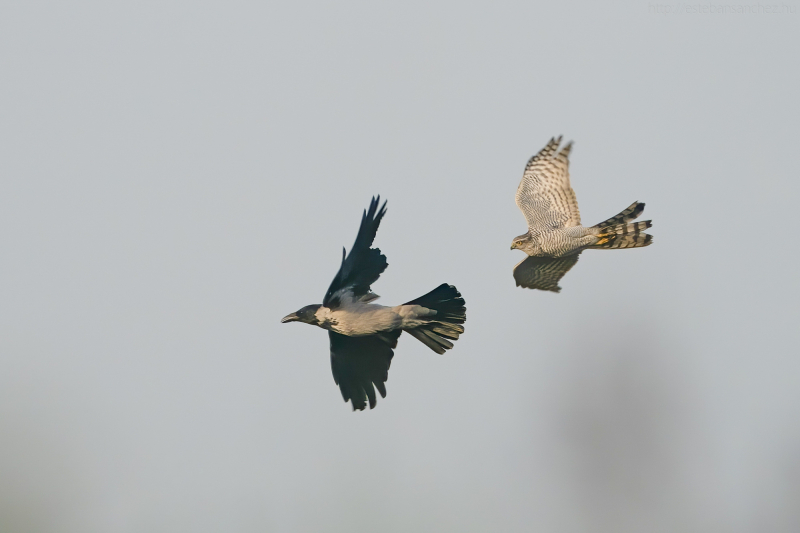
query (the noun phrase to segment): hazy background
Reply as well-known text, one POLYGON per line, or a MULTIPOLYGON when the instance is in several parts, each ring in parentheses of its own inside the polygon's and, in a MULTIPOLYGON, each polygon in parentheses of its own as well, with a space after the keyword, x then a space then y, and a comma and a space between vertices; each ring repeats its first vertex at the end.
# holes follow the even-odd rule
POLYGON ((0 16, 0 532, 441 532, 536 531, 559 532, 787 532, 800 530, 800 379, 797 236, 800 51, 798 4, 776 4, 794 12, 733 14, 665 13, 663 4, 624 2, 559 5, 394 2, 244 3, 3 3, 0 16), (387 395, 372 412, 352 413, 330 376, 327 333, 304 325, 278 323, 282 315, 321 299, 372 195, 380 193, 390 204, 376 241, 391 265, 374 288, 386 305, 405 302, 446 281, 459 287, 468 304, 466 333, 449 354, 438 356, 409 336, 402 336, 390 373, 387 395), (516 289, 510 270, 524 255, 508 246, 526 226, 512 199, 527 159, 560 132, 575 142, 571 170, 584 221, 588 226, 615 214, 635 200, 646 201, 656 245, 642 250, 585 252, 557 295, 516 289))

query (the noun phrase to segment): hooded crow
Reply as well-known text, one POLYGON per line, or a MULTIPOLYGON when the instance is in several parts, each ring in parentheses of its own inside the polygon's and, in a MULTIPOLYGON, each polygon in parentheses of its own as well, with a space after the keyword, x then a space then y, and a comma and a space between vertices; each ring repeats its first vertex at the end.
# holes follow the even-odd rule
POLYGON ((380 196, 373 198, 368 210, 364 212, 355 242, 349 254, 343 253, 342 264, 326 293, 321 304, 309 305, 284 317, 281 322, 303 322, 328 330, 330 341, 330 353, 333 376, 340 389, 345 402, 350 401, 354 410, 365 410, 368 401, 371 410, 376 404, 376 388, 382 397, 386 396, 385 383, 399 335, 405 330, 440 355, 454 346, 451 341, 457 340, 464 331, 466 316, 465 300, 453 285, 443 284, 424 295, 403 305, 388 307, 373 303, 379 296, 371 291, 371 287, 388 265, 386 258, 377 248, 371 248, 381 220, 386 211, 386 202, 378 209, 380 196))

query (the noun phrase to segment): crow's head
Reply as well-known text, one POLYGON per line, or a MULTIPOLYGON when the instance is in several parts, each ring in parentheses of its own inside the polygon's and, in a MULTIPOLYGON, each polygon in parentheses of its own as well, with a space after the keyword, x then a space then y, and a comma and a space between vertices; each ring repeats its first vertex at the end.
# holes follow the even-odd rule
POLYGON ((319 322, 316 315, 317 310, 322 306, 319 304, 315 304, 306 306, 297 311, 286 316, 281 319, 281 323, 298 321, 314 325, 317 325, 319 322))

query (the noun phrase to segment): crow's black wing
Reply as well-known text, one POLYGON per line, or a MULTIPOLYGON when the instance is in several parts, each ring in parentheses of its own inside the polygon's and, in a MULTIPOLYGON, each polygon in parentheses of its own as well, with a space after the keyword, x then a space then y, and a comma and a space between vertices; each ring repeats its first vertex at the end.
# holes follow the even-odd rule
POLYGON ((560 292, 561 288, 558 285, 559 280, 577 263, 580 253, 558 258, 534 257, 528 257, 514 267, 513 275, 517 285, 525 288, 556 292, 560 292))
POLYGON ((381 220, 386 211, 386 202, 378 209, 380 196, 372 198, 369 210, 364 212, 358 234, 349 254, 345 255, 344 250, 342 263, 323 300, 323 305, 329 308, 335 308, 339 306, 342 295, 350 291, 356 299, 370 292, 370 285, 376 281, 388 265, 386 258, 377 248, 370 248, 375 237, 381 220))
POLYGON ((393 355, 393 349, 402 330, 395 330, 371 336, 349 337, 329 330, 332 373, 335 381, 338 384, 345 402, 351 401, 353 410, 364 410, 368 400, 371 410, 376 404, 375 386, 382 397, 386 396, 385 384, 393 355))

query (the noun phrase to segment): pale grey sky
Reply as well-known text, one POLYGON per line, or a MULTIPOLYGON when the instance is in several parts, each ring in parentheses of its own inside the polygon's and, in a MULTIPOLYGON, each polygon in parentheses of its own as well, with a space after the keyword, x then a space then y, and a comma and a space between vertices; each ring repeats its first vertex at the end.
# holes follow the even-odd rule
POLYGON ((703 14, 679 4, 587 2, 561 5, 462 2, 108 3, 9 2, 0 7, 0 529, 5 532, 343 532, 348 531, 787 532, 800 530, 800 357, 797 353, 800 286, 793 226, 800 188, 797 3, 779 13, 703 14), (387 384, 388 396, 371 412, 352 413, 331 378, 326 332, 308 326, 278 323, 284 314, 320 300, 337 269, 342 246, 351 246, 362 211, 375 193, 390 202, 376 241, 391 264, 374 288, 386 305, 405 302, 446 281, 457 286, 468 303, 466 334, 442 357, 408 336, 401 337, 387 384), (510 270, 524 255, 508 247, 526 226, 512 199, 527 158, 558 133, 575 141, 570 171, 585 223, 594 224, 640 199, 654 222, 655 245, 642 250, 585 252, 557 295, 516 289, 510 270))

